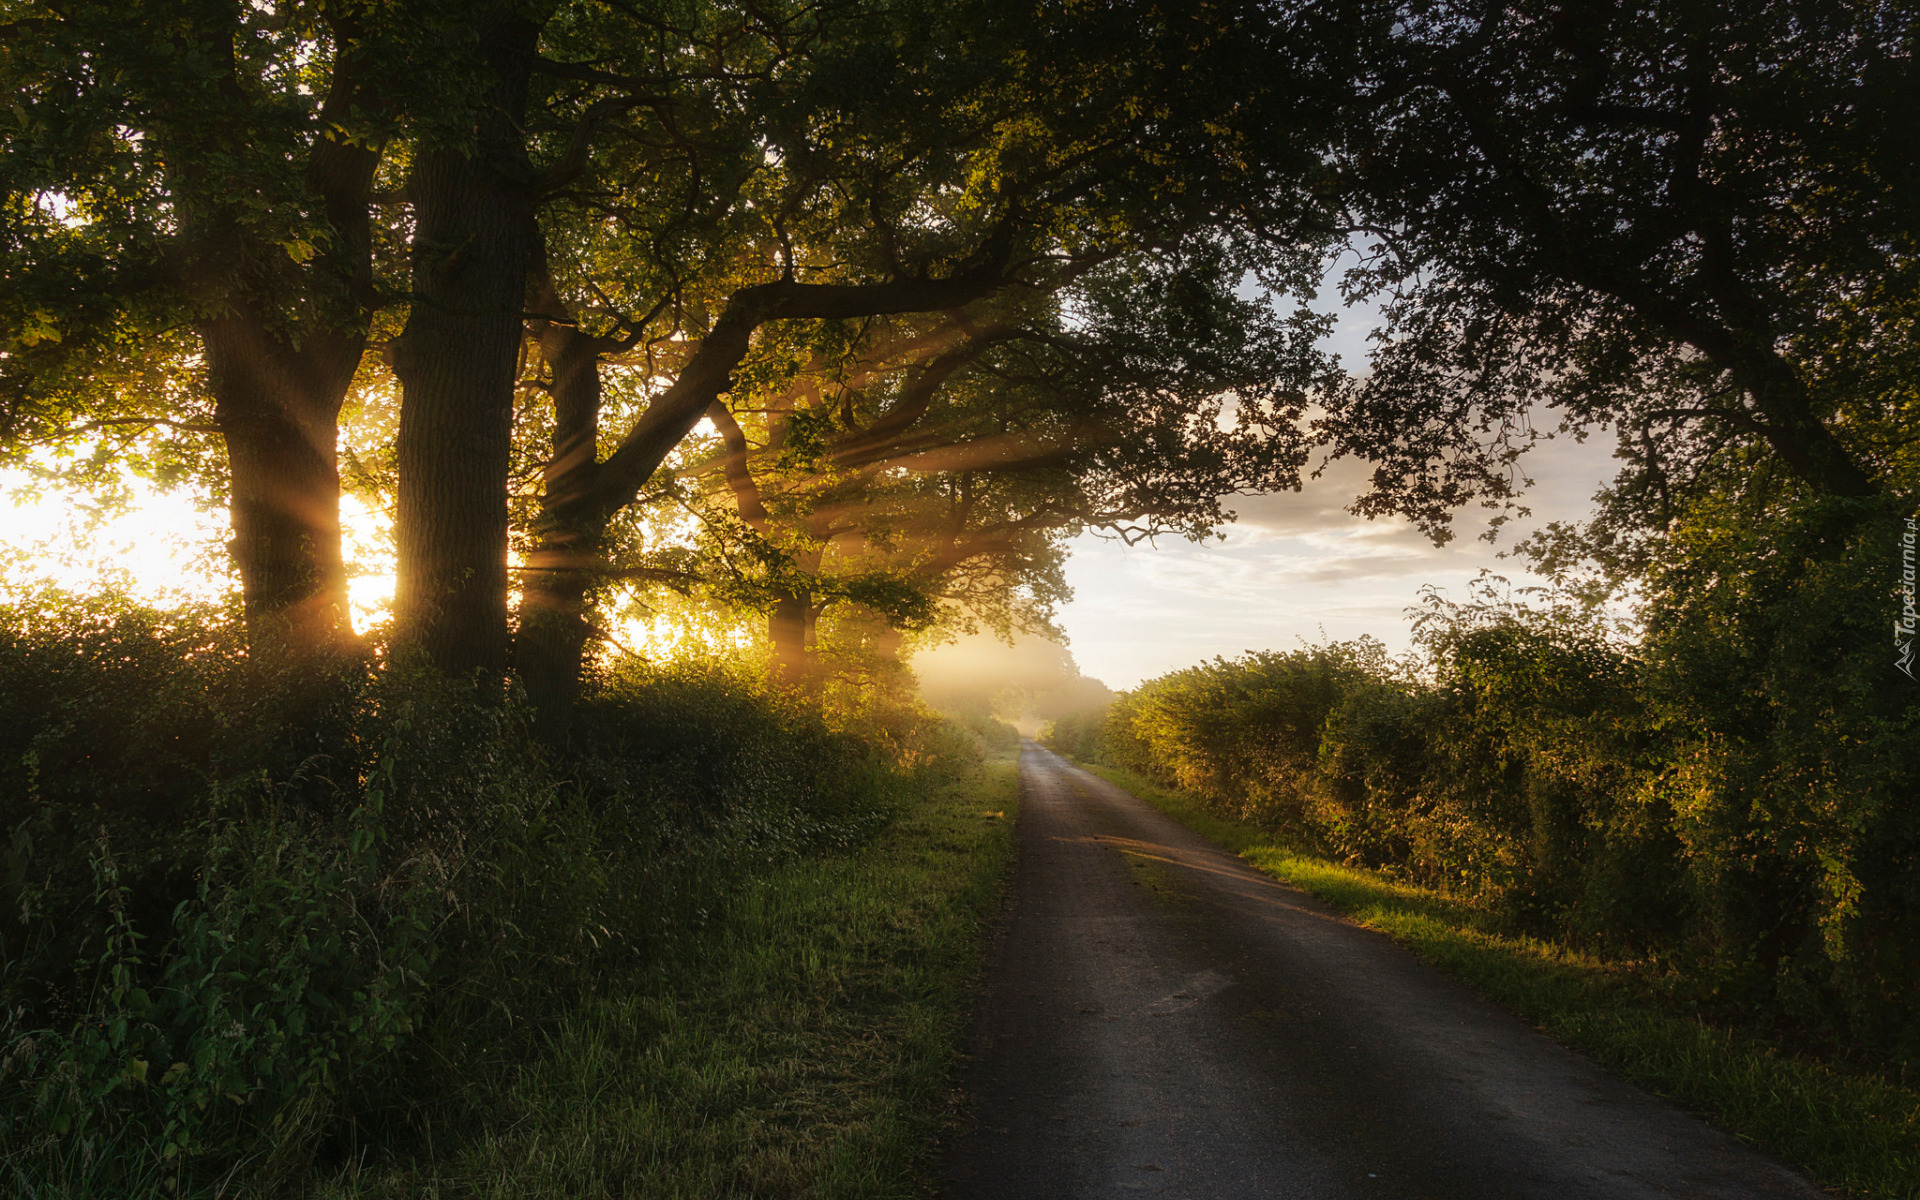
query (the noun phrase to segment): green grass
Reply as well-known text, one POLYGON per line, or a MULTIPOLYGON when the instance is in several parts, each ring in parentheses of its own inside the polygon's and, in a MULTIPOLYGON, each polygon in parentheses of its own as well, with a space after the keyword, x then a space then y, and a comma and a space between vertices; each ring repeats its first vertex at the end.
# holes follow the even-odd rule
POLYGON ((1241 856, 1262 871, 1320 898, 1362 924, 1382 931, 1561 1041, 1626 1077, 1715 1122, 1756 1146, 1799 1165, 1828 1187, 1871 1200, 1920 1200, 1920 1093, 1872 1071, 1783 1053, 1757 1031, 1705 1023, 1633 971, 1552 943, 1502 933, 1491 915, 1470 904, 1280 844, 1268 831, 1210 813, 1198 802, 1125 770, 1081 764, 1241 856))
POLYGON ((326 1197, 648 1197, 909 1197, 930 1193, 926 1155, 958 1103, 949 1079, 1011 851, 1018 784, 1011 759, 1004 758, 912 807, 872 843, 848 855, 797 863, 745 887, 675 966, 628 995, 585 1000, 552 1037, 550 1052, 503 1084, 493 1119, 480 1134, 419 1161, 345 1172, 320 1191, 326 1197))

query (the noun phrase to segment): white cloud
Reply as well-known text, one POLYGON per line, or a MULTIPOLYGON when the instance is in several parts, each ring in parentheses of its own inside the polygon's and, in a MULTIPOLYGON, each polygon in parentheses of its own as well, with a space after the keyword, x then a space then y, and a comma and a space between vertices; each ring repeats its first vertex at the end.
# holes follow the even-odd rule
POLYGON ((1525 461, 1535 485, 1523 499, 1532 515, 1515 519, 1497 545, 1480 540, 1487 512, 1473 508, 1456 515, 1455 539, 1438 548, 1403 518, 1358 518, 1346 509, 1366 483, 1367 467, 1348 461, 1333 464, 1300 492, 1237 498, 1232 504, 1239 518, 1220 539, 1197 544, 1173 538, 1133 548, 1089 535, 1075 544, 1067 572, 1077 597, 1061 614, 1076 659, 1086 673, 1119 688, 1211 657, 1369 634, 1400 650, 1409 643, 1408 609, 1418 604, 1422 587, 1432 584, 1459 597, 1485 567, 1519 582, 1533 579, 1516 560, 1500 558, 1501 549, 1549 520, 1581 520, 1591 512, 1593 494, 1615 471, 1610 439, 1600 436, 1581 444, 1565 438, 1543 443, 1525 461))

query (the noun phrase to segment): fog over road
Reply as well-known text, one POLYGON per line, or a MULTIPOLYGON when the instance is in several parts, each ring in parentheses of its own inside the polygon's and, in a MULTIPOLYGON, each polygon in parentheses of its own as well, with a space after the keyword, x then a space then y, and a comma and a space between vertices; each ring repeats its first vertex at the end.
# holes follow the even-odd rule
POLYGON ((1375 933, 1351 925, 1322 904, 1265 876, 1113 786, 1029 742, 1023 749, 1020 848, 1008 925, 995 949, 968 1079, 978 1125, 952 1147, 945 1165, 949 1200, 1149 1196, 1323 1200, 1352 1197, 1459 1198, 1817 1197, 1824 1194, 1789 1170, 1583 1060, 1375 933))

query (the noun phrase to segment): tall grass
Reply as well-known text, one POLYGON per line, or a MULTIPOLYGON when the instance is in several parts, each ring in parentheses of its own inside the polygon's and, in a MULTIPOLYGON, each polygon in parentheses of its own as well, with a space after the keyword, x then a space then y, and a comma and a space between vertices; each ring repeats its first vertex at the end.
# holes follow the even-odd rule
MULTIPOLYGON (((123 606, 0 614, 0 814, 7 837, 0 931, 0 1180, 23 1196, 120 1198, 290 1194, 424 1154, 429 1167, 407 1177, 435 1188, 433 1164, 524 1123, 542 1071, 626 1052, 591 1031, 677 1027, 698 994, 674 989, 709 972, 779 872, 843 872, 898 820, 917 821, 930 790, 980 761, 979 741, 910 706, 827 719, 818 708, 768 691, 736 663, 631 664, 602 678, 581 711, 579 744, 559 752, 532 739, 517 699, 357 656, 287 667, 244 654, 233 613, 211 608, 159 612, 123 606)), ((834 1061, 866 1032, 836 1024, 805 1050, 834 1061)), ((963 875, 982 846, 953 835, 940 842, 963 875)), ((857 907, 827 918, 833 930, 860 931, 877 919, 857 907)), ((545 1144, 513 1150, 530 1164, 548 1161, 545 1144)), ((743 1000, 718 977, 699 988, 743 1000)))
POLYGON ((1017 790, 1012 765, 1002 760, 982 773, 946 784, 908 809, 874 841, 852 852, 794 862, 740 889, 695 937, 617 991, 583 998, 558 1024, 539 1058, 490 1076, 498 1097, 479 1128, 434 1140, 403 1162, 343 1169, 320 1192, 326 1197, 577 1197, 639 1195, 665 1200, 736 1196, 890 1197, 926 1194, 926 1149, 955 1109, 948 1076, 1007 862, 1017 790))

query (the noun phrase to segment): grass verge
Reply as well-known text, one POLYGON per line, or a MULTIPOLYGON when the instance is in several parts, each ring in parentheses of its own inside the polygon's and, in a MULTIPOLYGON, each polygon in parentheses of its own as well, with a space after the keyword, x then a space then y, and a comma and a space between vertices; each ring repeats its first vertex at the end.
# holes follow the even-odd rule
POLYGON ((798 862, 744 887, 676 962, 627 995, 589 998, 555 1031, 548 1054, 502 1083, 493 1120, 462 1144, 405 1164, 345 1172, 320 1191, 325 1197, 647 1197, 652 1200, 730 1197, 892 1198, 928 1194, 927 1152, 956 1107, 948 1076, 971 1008, 972 991, 1011 852, 1018 783, 1012 760, 1003 758, 925 798, 869 844, 846 855, 798 862))
POLYGON ((1556 944, 1501 933, 1489 915, 1469 904, 1281 844, 1268 831, 1212 813, 1195 800, 1123 769, 1080 764, 1241 856, 1260 870, 1303 889, 1370 928, 1378 929, 1592 1059, 1805 1170, 1826 1186, 1865 1200, 1920 1200, 1920 1093, 1874 1072, 1783 1053, 1755 1031, 1712 1025, 1682 1010, 1644 976, 1556 944))

